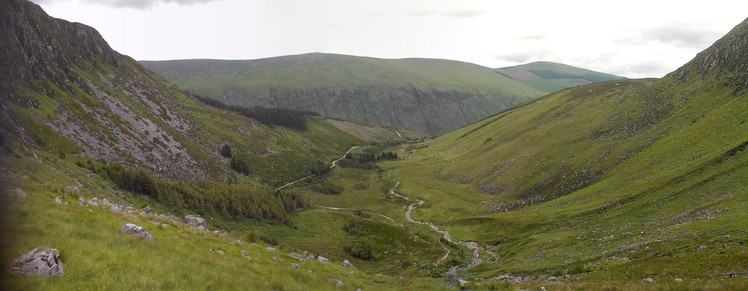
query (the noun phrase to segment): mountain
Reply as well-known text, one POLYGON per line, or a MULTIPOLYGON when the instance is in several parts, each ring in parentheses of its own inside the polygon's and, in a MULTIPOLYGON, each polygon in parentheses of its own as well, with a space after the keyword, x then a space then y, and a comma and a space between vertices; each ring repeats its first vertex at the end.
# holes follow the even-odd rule
POLYGON ((323 115, 385 127, 402 128, 434 135, 442 134, 486 117, 543 94, 539 90, 496 73, 492 69, 462 62, 432 59, 382 59, 341 55, 313 53, 309 54, 254 60, 204 60, 140 61, 144 66, 184 89, 231 104, 254 105, 315 111, 323 115))
MULTIPOLYGON (((113 51, 94 28, 49 17, 38 5, 23 0, 2 0, 0 8, 0 183, 0 290, 128 288, 133 289, 327 289, 344 283, 351 287, 376 286, 383 288, 397 284, 423 290, 422 282, 402 282, 398 277, 382 276, 374 280, 363 272, 339 265, 347 256, 323 253, 337 264, 310 261, 305 263, 291 256, 292 250, 265 249, 275 239, 264 236, 268 229, 292 231, 299 221, 295 215, 313 210, 306 193, 279 189, 290 182, 322 184, 332 162, 354 146, 404 142, 412 132, 375 128, 347 121, 334 120, 299 111, 229 106, 209 99, 196 98, 155 76, 132 59, 113 51), (39 246, 57 249, 64 264, 64 275, 49 279, 17 275, 13 268, 29 259, 13 260, 39 246), (150 233, 153 243, 118 233, 127 223, 137 224, 150 233), (211 233, 191 227, 183 215, 202 215, 211 233)), ((367 219, 340 213, 347 221, 363 221, 367 219)), ((421 253, 410 243, 400 246, 410 252, 421 253)), ((439 248, 419 245, 420 249, 430 250, 439 248)), ((405 241, 404 232, 393 237, 405 241)))
POLYGON ((747 19, 682 67, 660 79, 617 80, 566 89, 450 133, 417 147, 408 160, 382 165, 396 168, 391 173, 401 181, 403 195, 427 201, 412 214, 415 219, 434 222, 450 232, 455 239, 478 242, 501 257, 495 262, 476 267, 468 274, 483 277, 493 277, 508 273, 516 275, 569 275, 591 283, 590 289, 618 286, 628 290, 646 277, 658 282, 673 282, 675 277, 693 281, 692 285, 670 285, 676 289, 726 283, 722 288, 743 289, 745 282, 729 278, 743 276, 748 255, 744 245, 748 237, 748 150, 748 23, 747 19))
POLYGON ((624 78, 617 76, 598 72, 558 63, 540 61, 521 65, 496 69, 496 72, 546 93, 552 93, 564 89, 599 82, 614 80, 624 78))

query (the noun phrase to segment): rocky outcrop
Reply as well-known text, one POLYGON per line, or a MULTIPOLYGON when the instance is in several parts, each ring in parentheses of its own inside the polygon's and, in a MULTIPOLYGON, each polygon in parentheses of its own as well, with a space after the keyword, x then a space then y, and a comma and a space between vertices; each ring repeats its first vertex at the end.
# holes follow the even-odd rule
POLYGON ((129 223, 124 225, 120 228, 120 233, 142 238, 147 241, 152 242, 153 242, 153 236, 142 227, 138 226, 134 224, 129 223))
POLYGON ((208 229, 206 221, 201 217, 200 216, 192 215, 186 215, 184 218, 184 223, 189 226, 202 231, 207 231, 208 229))
POLYGON ((33 275, 47 277, 53 277, 62 275, 64 271, 64 265, 60 258, 60 254, 57 249, 45 248, 35 248, 35 249, 15 259, 11 264, 11 272, 14 273, 24 275, 33 275))

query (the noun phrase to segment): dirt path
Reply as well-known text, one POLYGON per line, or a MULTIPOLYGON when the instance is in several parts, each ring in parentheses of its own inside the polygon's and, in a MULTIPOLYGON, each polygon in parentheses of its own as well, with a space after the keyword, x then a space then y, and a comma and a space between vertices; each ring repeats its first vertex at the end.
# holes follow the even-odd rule
MULTIPOLYGON (((341 157, 331 162, 331 164, 330 169, 334 168, 337 164, 338 162, 342 160, 353 150, 357 148, 361 148, 363 146, 353 146, 341 157)), ((310 178, 314 176, 313 175, 309 175, 307 176, 306 176, 288 183, 275 189, 275 191, 277 191, 295 184, 296 183, 310 178)))
POLYGON ((371 215, 378 216, 397 224, 397 222, 393 219, 385 215, 357 209, 333 207, 321 206, 317 206, 324 209, 342 211, 353 211, 358 210, 362 212, 363 213, 371 215))
MULTIPOLYGON (((461 245, 473 251, 472 260, 467 266, 461 268, 456 266, 450 269, 448 273, 456 274, 457 271, 470 269, 484 262, 484 260, 480 258, 481 251, 485 252, 497 260, 499 259, 498 255, 491 251, 480 246, 477 242, 467 241, 454 241, 448 231, 440 229, 435 223, 416 220, 412 218, 412 211, 425 203, 423 200, 418 200, 418 202, 408 205, 405 212, 406 220, 412 223, 427 225, 433 230, 441 235, 448 242, 461 245)), ((448 253, 441 259, 434 264, 437 264, 448 257, 449 253, 448 253)), ((394 186, 390 191, 394 194, 394 186)), ((399 186, 399 181, 395 184, 399 186)), ((397 194, 399 196, 404 197, 403 195, 397 194)))
POLYGON ((446 247, 442 246, 445 251, 447 251, 444 256, 435 262, 434 265, 437 266, 441 264, 444 260, 446 260, 451 253, 451 250, 447 249, 446 247))

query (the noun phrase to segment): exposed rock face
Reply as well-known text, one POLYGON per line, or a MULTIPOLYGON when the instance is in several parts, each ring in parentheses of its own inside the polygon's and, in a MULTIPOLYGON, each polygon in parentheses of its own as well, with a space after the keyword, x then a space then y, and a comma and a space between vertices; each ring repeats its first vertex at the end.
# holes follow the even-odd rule
POLYGON ((185 225, 186 224, 195 228, 199 230, 205 231, 208 230, 207 224, 203 218, 199 216, 191 215, 186 215, 184 218, 185 225))
POLYGON ((138 226, 134 224, 129 223, 124 225, 120 228, 120 233, 126 234, 137 237, 140 237, 148 241, 153 242, 153 236, 142 227, 138 226))
POLYGON ((35 249, 19 257, 12 262, 11 267, 11 272, 24 275, 35 275, 49 277, 59 276, 63 274, 64 270, 64 265, 60 258, 60 254, 57 249, 43 248, 35 248, 35 249))
MULTIPOLYGON (((176 100, 165 86, 154 85, 153 75, 140 66, 133 60, 114 51, 95 29, 82 24, 51 18, 37 5, 25 0, 7 0, 0 3, 0 65, 0 103, 10 102, 25 107, 40 107, 40 100, 20 93, 18 88, 33 82, 40 82, 43 92, 59 99, 70 98, 77 106, 60 106, 56 108, 54 118, 41 118, 37 121, 80 147, 85 156, 124 164, 137 165, 159 175, 175 179, 204 179, 207 173, 179 140, 193 129, 193 124, 178 115, 176 100), (102 67, 111 68, 111 72, 103 73, 102 67), (52 85, 60 89, 53 94, 51 89, 52 85), (93 73, 87 76, 80 70, 93 73), (82 93, 86 98, 74 97, 82 93), (86 116, 86 121, 81 120, 80 116, 86 116)), ((3 113, 3 121, 12 125, 22 140, 29 140, 20 122, 10 122, 14 117, 3 113)))

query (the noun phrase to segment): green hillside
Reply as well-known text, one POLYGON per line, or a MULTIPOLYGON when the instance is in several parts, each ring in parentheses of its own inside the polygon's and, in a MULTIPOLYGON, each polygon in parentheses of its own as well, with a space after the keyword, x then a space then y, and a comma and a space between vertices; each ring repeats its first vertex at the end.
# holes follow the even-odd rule
POLYGON ((379 126, 408 129, 434 135, 453 130, 511 107, 516 104, 541 95, 541 91, 496 73, 492 69, 462 62, 431 59, 384 59, 315 53, 256 60, 204 60, 142 61, 141 64, 184 89, 232 104, 257 105, 315 111, 323 115, 356 121, 379 126))
POLYGON ((637 285, 641 279, 651 278, 669 288, 688 288, 673 282, 677 278, 708 288, 744 289, 748 256, 744 244, 748 237, 748 155, 745 150, 748 143, 748 19, 684 66, 659 80, 618 80, 563 90, 523 106, 489 118, 445 135, 418 147, 407 161, 389 162, 384 166, 394 167, 393 176, 400 178, 402 195, 426 200, 426 204, 412 213, 415 219, 435 222, 460 240, 473 240, 500 255, 500 259, 479 266, 464 273, 468 276, 492 277, 504 274, 544 276, 568 275, 579 280, 604 284, 594 287, 637 285))
MULTIPOLYGON (((294 111, 231 107, 192 97, 142 68, 137 62, 112 50, 94 28, 49 17, 39 6, 25 0, 0 1, 0 167, 0 290, 167 289, 314 289, 374 287, 427 289, 444 287, 438 280, 423 278, 402 279, 392 276, 372 277, 365 272, 339 265, 346 259, 355 260, 341 249, 314 252, 331 258, 332 263, 294 258, 292 252, 302 253, 305 249, 265 249, 277 239, 265 233, 294 230, 306 213, 328 213, 313 207, 305 193, 279 189, 281 185, 307 177, 311 184, 324 179, 331 163, 353 146, 403 142, 417 134, 411 132, 374 128, 351 122, 335 120, 294 111), (66 272, 58 278, 21 276, 10 271, 13 260, 39 246, 58 249, 66 272), (118 233, 126 222, 144 227, 154 237, 153 243, 118 233), (182 216, 190 214, 204 216, 210 232, 200 231, 187 225, 182 216)), ((382 228, 382 223, 344 213, 332 215, 382 228)), ((403 232, 390 235, 396 240, 407 240, 410 234, 403 232)), ((419 251, 428 252, 439 248, 426 246, 419 251)), ((411 245, 400 246, 411 251, 411 245)))
POLYGON ((552 93, 564 89, 599 82, 614 80, 624 78, 617 76, 598 72, 558 63, 539 61, 521 65, 495 69, 496 72, 546 93, 552 93))

